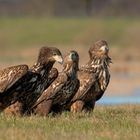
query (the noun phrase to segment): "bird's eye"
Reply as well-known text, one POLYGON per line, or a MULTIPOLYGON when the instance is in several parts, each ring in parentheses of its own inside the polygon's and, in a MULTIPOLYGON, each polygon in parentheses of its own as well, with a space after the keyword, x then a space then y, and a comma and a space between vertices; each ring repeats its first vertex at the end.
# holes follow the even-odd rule
POLYGON ((106 47, 107 51, 109 51, 109 49, 110 48, 106 47))
POLYGON ((52 55, 56 56, 58 54, 55 53, 52 55))

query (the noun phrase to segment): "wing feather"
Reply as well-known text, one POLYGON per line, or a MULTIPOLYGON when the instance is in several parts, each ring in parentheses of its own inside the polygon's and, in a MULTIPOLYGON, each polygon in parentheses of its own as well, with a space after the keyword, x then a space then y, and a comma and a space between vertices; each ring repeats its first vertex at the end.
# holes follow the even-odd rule
POLYGON ((56 79, 48 88, 48 89, 45 90, 34 105, 33 106, 32 108, 36 107, 36 106, 45 100, 47 100, 55 98, 56 95, 65 84, 66 83, 68 78, 66 74, 64 73, 59 73, 58 77, 56 79))
POLYGON ((80 82, 80 84, 79 88, 77 92, 71 101, 72 102, 77 101, 75 100, 79 100, 85 96, 85 95, 93 85, 95 83, 96 79, 95 75, 92 73, 79 72, 78 74, 78 78, 80 82))
POLYGON ((8 89, 17 81, 24 75, 25 75, 28 70, 28 66, 26 65, 16 65, 18 66, 13 66, 6 68, 2 70, 0 70, 0 93, 2 93, 8 89))
POLYGON ((51 84, 58 76, 58 70, 56 68, 52 68, 48 75, 48 81, 46 83, 45 89, 47 89, 51 84))

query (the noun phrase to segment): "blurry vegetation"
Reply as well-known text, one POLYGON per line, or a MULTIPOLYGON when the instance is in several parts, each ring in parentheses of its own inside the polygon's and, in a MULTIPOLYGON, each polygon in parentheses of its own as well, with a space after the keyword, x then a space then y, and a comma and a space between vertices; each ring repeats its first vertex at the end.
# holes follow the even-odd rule
POLYGON ((124 18, 85 18, 53 18, 37 17, 39 18, 31 17, 33 18, 27 17, 21 17, 23 18, 17 17, 12 18, 7 17, 0 18, 0 45, 1 49, 5 49, 10 47, 14 48, 27 47, 33 47, 37 46, 53 44, 56 45, 78 45, 87 46, 93 42, 99 39, 105 39, 109 41, 111 46, 133 47, 137 47, 140 42, 139 36, 140 32, 140 28, 139 27, 140 23, 140 19, 124 18))

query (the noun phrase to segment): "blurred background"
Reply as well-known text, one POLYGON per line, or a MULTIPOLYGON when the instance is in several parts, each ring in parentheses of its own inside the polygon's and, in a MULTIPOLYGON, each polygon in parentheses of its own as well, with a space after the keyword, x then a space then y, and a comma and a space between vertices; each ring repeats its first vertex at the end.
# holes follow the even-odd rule
MULTIPOLYGON (((136 103, 140 103, 140 33, 140 0, 88 0, 18 0, 0 0, 0 67, 1 69, 8 66, 25 63, 31 66, 37 58, 39 48, 46 45, 57 47, 65 54, 68 50, 74 49, 78 51, 80 56, 80 65, 85 64, 88 60, 88 49, 92 43, 100 39, 104 39, 107 40, 110 48, 110 56, 114 62, 110 65, 111 79, 109 86, 104 96, 99 103, 104 104, 136 103)), ((61 69, 60 65, 56 65, 60 71, 61 69)))

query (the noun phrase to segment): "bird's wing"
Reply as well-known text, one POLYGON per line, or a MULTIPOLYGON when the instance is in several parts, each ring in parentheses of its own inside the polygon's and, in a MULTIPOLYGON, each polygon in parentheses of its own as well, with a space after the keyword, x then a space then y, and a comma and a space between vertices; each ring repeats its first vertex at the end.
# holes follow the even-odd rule
POLYGON ((0 93, 2 93, 8 89, 15 83, 24 75, 26 74, 28 70, 28 66, 26 65, 16 65, 18 66, 13 66, 6 68, 2 70, 0 70, 0 93))
MULTIPOLYGON (((106 89, 102 90, 101 88, 100 93, 99 91, 97 95, 96 93, 96 101, 98 101, 103 95, 106 89)), ((110 74, 108 72, 108 80, 105 82, 107 83, 106 87, 107 87, 110 81, 110 74)))
POLYGON ((64 73, 59 73, 59 74, 55 81, 46 89, 38 99, 36 103, 32 106, 32 108, 36 107, 36 106, 45 100, 47 100, 55 98, 55 96, 61 89, 67 81, 68 79, 67 75, 64 73))
POLYGON ((78 90, 72 99, 71 102, 73 102, 77 100, 82 99, 83 96, 84 98, 84 96, 94 84, 96 80, 96 78, 94 74, 93 73, 89 73, 81 71, 79 71, 78 74, 78 78, 80 82, 80 85, 78 90))
POLYGON ((51 84, 58 76, 58 70, 56 68, 52 68, 48 75, 48 79, 46 83, 45 89, 47 89, 51 84))

